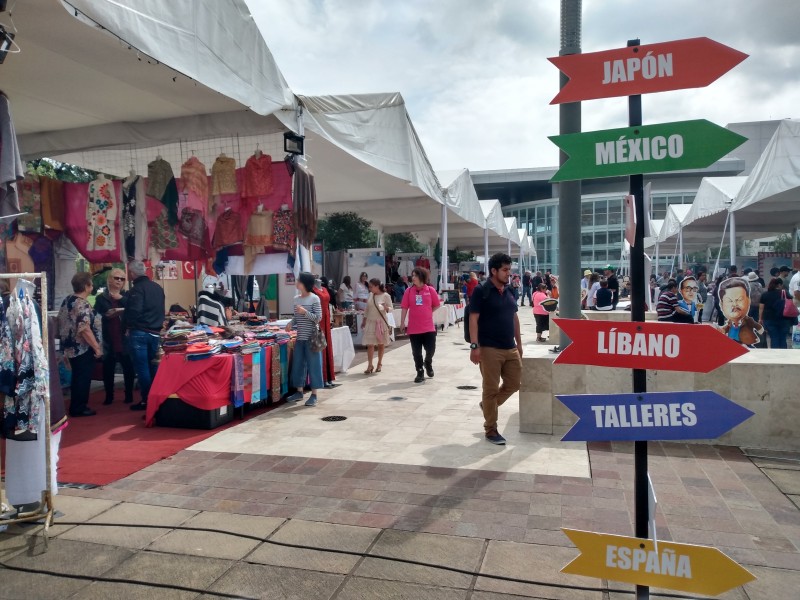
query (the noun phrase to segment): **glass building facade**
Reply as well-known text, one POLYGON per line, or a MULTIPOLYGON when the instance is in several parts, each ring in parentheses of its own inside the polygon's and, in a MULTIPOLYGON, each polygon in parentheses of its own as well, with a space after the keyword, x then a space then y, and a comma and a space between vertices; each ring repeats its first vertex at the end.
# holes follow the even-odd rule
MULTIPOLYGON (((583 195, 581 215, 559 216, 558 199, 539 200, 506 206, 503 210, 505 216, 516 217, 518 227, 526 229, 535 241, 540 269, 552 269, 554 273, 558 273, 559 218, 581 218, 581 268, 598 268, 608 264, 619 265, 624 247, 624 232, 623 195, 615 194, 583 195)), ((687 191, 653 192, 650 209, 651 219, 664 220, 669 204, 692 204, 696 190, 687 191)), ((670 260, 671 248, 661 250, 661 261, 670 260)))

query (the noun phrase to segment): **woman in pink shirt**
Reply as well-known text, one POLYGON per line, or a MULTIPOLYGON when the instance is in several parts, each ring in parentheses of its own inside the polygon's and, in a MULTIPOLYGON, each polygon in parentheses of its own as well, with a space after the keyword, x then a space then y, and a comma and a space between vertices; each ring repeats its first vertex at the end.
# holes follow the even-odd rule
POLYGON ((415 383, 421 383, 425 381, 423 366, 429 377, 433 377, 432 359, 435 352, 436 342, 436 330, 433 320, 433 313, 441 304, 440 299, 435 289, 428 285, 429 277, 429 271, 422 267, 415 267, 412 272, 412 285, 406 291, 402 300, 401 331, 407 327, 411 345, 416 371, 415 383), (423 360, 423 347, 426 354, 423 360))
POLYGON ((546 284, 542 283, 537 288, 532 297, 533 311, 536 324, 537 342, 544 342, 545 340, 541 335, 547 330, 549 334, 549 312, 540 303, 547 300, 549 296, 546 284))

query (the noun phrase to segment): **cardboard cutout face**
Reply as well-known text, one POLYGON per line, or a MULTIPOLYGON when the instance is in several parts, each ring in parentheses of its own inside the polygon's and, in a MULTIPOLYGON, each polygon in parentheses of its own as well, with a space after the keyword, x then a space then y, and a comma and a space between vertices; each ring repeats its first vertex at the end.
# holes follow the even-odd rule
POLYGON ((760 341, 760 335, 764 333, 764 328, 758 322, 748 315, 751 306, 749 284, 744 278, 729 278, 721 283, 717 294, 721 310, 726 321, 721 330, 732 339, 748 346, 752 346, 760 341))
POLYGON ((729 288, 723 292, 721 299, 721 306, 723 314, 728 321, 739 321, 748 314, 750 307, 749 293, 745 288, 736 286, 729 288))

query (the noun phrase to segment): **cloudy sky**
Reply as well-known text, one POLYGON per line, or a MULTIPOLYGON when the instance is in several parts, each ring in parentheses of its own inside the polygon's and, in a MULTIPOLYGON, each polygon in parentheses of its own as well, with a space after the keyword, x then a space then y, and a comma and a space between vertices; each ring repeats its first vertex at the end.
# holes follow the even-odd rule
MULTIPOLYGON (((468 168, 474 170, 557 165, 557 151, 545 136, 558 133, 558 107, 548 105, 558 88, 558 70, 545 59, 559 52, 559 1, 553 0, 247 0, 251 10, 293 91, 308 95, 399 91, 404 95, 411 117, 435 169, 468 168)), ((703 118, 719 123, 800 117, 800 0, 583 0, 583 52, 623 47, 627 39, 639 37, 645 44, 704 35, 749 54, 750 58, 708 88, 656 94, 644 98, 644 123, 703 118)), ((624 98, 583 102, 583 130, 625 126, 627 105, 624 98)))

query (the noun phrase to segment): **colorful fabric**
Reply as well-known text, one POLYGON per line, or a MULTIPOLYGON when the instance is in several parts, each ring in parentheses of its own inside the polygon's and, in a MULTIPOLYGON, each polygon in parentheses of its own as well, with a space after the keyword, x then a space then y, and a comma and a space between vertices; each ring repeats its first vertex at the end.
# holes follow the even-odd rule
POLYGON ((54 303, 56 275, 53 243, 46 235, 41 235, 36 237, 29 249, 28 253, 32 260, 34 265, 34 272, 47 272, 47 281, 48 285, 47 296, 47 310, 53 310, 54 303))
POLYGON ((49 384, 49 370, 41 337, 41 330, 36 305, 27 293, 20 294, 14 293, 10 299, 10 304, 7 312, 9 324, 14 343, 14 357, 17 374, 14 396, 7 395, 4 401, 3 411, 4 433, 6 437, 38 433, 39 416, 44 406, 44 400, 49 384))
POLYGON ((16 372, 14 354, 14 340, 11 331, 10 325, 8 321, 5 303, 0 302, 0 394, 13 394, 16 387, 16 372))
POLYGON ((65 231, 64 200, 63 182, 58 180, 44 177, 40 178, 40 188, 42 215, 43 224, 45 228, 60 231, 65 231))
POLYGON ((118 202, 114 187, 113 182, 102 177, 89 184, 89 199, 86 212, 87 226, 87 250, 108 250, 117 248, 116 219, 119 211, 118 202))
POLYGON ((156 219, 151 231, 151 241, 154 248, 158 250, 163 250, 173 248, 177 248, 179 244, 177 236, 173 227, 168 224, 168 209, 165 207, 156 219))
POLYGON ((235 159, 221 155, 215 160, 211 170, 212 178, 212 194, 216 196, 222 194, 237 193, 236 170, 235 159))
POLYGON ((281 381, 282 377, 281 358, 281 350, 282 346, 271 345, 269 348, 270 354, 271 371, 270 390, 270 398, 272 402, 277 402, 281 396, 281 381))
POLYGON ((174 174, 171 165, 165 160, 159 158, 148 164, 148 171, 147 180, 148 184, 146 194, 161 201, 163 197, 170 179, 174 179, 174 174))
MULTIPOLYGON (((64 199, 65 233, 81 255, 93 264, 121 262, 120 244, 116 244, 115 248, 103 248, 89 249, 87 235, 87 208, 89 201, 89 183, 65 183, 63 187, 64 193, 64 199)), ((113 182, 115 187, 115 197, 121 198, 121 181, 117 180, 113 182)))
POLYGON ((217 220, 216 227, 214 234, 213 247, 217 249, 227 246, 242 243, 244 239, 241 223, 241 219, 238 213, 232 210, 224 210, 217 220))
POLYGON ((131 258, 137 258, 136 253, 137 206, 137 190, 138 176, 126 181, 122 187, 122 226, 125 254, 131 258))
POLYGON ((245 172, 244 183, 241 196, 245 198, 258 197, 266 196, 271 193, 273 188, 272 167, 272 161, 270 156, 262 154, 259 156, 253 155, 247 161, 245 167, 245 172))
POLYGON ((101 318, 94 310, 87 300, 71 294, 62 302, 58 316, 59 336, 61 340, 61 350, 66 358, 74 358, 90 350, 90 346, 78 334, 88 328, 90 329, 102 346, 101 318))
POLYGON ((231 379, 231 400, 235 407, 241 407, 244 403, 244 368, 243 357, 239 354, 233 354, 233 369, 231 379))
POLYGON ((281 395, 288 393, 288 384, 289 364, 291 355, 289 343, 284 344, 280 344, 280 371, 281 375, 280 378, 281 386, 280 391, 281 395))
POLYGON ((186 237, 191 244, 198 246, 202 246, 205 238, 206 228, 205 220, 201 211, 193 208, 184 208, 181 215, 178 227, 179 232, 186 237))
POLYGON ((38 233, 42 231, 42 220, 41 197, 39 176, 28 173, 21 184, 20 210, 26 214, 20 215, 17 220, 19 231, 34 233, 38 233))
POLYGON ((210 214, 211 208, 209 204, 210 198, 207 171, 205 165, 201 162, 196 157, 192 156, 181 167, 181 190, 185 195, 194 197, 190 203, 193 207, 195 202, 201 206, 204 213, 210 214))
POLYGON ((285 211, 276 211, 273 213, 272 234, 272 244, 274 249, 278 250, 287 251, 293 255, 296 247, 296 237, 294 227, 292 212, 287 210, 285 211))

